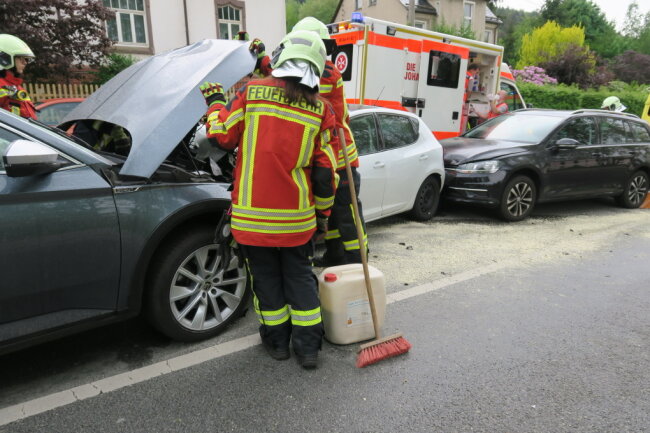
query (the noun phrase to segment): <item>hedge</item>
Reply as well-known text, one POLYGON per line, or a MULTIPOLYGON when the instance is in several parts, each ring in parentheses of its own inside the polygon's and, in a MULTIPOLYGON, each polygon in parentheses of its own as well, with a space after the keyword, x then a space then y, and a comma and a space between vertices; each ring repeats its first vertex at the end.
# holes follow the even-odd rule
POLYGON ((518 81, 517 85, 524 99, 527 104, 532 104, 534 108, 546 108, 572 110, 587 108, 598 109, 605 98, 613 95, 618 96, 623 104, 627 106, 626 112, 635 114, 641 116, 648 94, 647 92, 626 90, 615 92, 608 90, 583 90, 575 86, 557 85, 539 85, 518 81))

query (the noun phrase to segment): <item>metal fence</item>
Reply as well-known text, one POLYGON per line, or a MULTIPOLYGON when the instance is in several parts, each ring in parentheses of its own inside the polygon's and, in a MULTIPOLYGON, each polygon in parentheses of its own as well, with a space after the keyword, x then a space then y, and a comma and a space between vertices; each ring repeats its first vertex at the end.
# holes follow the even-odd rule
POLYGON ((99 85, 93 84, 53 84, 27 83, 25 87, 33 102, 39 102, 46 99, 59 98, 83 98, 87 97, 100 87, 99 85))

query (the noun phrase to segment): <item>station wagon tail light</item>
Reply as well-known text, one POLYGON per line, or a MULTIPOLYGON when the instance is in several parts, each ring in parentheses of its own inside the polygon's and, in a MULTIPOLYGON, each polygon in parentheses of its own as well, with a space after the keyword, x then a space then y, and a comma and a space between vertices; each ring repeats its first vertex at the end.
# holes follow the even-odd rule
POLYGON ((490 174, 494 173, 498 171, 501 165, 499 161, 481 161, 477 162, 474 162, 458 165, 455 170, 459 173, 468 174, 490 174))

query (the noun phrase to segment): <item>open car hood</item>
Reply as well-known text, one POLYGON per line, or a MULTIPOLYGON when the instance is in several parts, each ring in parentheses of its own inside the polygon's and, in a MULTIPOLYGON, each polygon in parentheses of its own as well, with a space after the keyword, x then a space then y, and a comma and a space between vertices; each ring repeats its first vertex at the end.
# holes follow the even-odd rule
POLYGON ((106 121, 123 127, 131 134, 132 142, 130 153, 119 174, 149 178, 206 112, 207 107, 198 86, 205 81, 220 82, 226 90, 254 70, 255 58, 249 51, 247 42, 209 39, 145 59, 124 70, 101 87, 65 117, 62 124, 69 124, 73 121, 87 119, 106 121))

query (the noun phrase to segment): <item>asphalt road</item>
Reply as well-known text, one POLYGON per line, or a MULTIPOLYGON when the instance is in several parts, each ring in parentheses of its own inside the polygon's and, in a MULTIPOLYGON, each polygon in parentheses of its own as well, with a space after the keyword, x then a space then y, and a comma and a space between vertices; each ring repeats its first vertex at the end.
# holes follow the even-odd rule
POLYGON ((532 219, 518 224, 500 223, 481 210, 445 208, 433 221, 423 224, 396 217, 369 225, 372 263, 386 274, 389 300, 385 333, 401 330, 413 345, 412 352, 360 370, 354 367, 357 346, 324 345, 319 370, 302 371, 293 359, 280 362, 270 359, 251 338, 257 329, 251 313, 217 338, 191 346, 168 341, 137 320, 88 332, 0 358, 0 433, 37 432, 405 432, 647 432, 650 425, 650 210, 625 211, 603 200, 540 206, 532 219), (206 353, 213 353, 202 362, 93 396, 75 394, 77 401, 67 403, 63 397, 72 388, 143 372, 158 364, 206 353), (48 404, 55 409, 40 412, 48 404))

